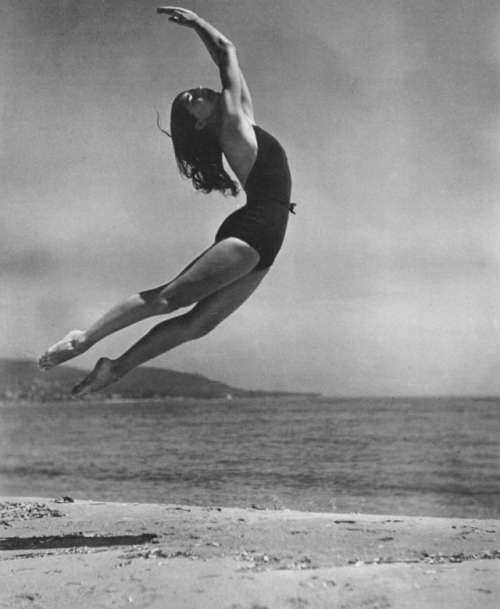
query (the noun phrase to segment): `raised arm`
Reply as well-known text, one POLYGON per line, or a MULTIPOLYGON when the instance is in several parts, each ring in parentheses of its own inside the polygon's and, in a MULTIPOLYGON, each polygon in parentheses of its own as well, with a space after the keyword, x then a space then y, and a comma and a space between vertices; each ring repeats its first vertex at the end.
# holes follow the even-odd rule
POLYGON ((250 118, 252 122, 254 121, 253 110, 253 106, 251 97, 249 89, 243 74, 239 68, 240 79, 241 93, 241 104, 242 108, 246 115, 250 118))
POLYGON ((251 97, 247 84, 239 66, 234 44, 218 30, 210 24, 191 11, 178 7, 159 7, 156 12, 169 15, 169 21, 194 29, 205 45, 214 62, 218 66, 223 90, 228 112, 236 115, 242 111, 253 122, 253 109, 251 97))

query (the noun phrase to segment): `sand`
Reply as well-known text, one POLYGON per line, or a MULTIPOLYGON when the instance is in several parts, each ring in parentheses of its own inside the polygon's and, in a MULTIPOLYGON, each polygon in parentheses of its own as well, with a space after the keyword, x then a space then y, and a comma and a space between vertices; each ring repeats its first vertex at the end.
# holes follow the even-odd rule
POLYGON ((42 609, 137 607, 144 609, 383 609, 390 608, 449 609, 500 608, 500 521, 424 518, 352 514, 326 514, 230 508, 110 503, 30 498, 4 498, 0 500, 0 608, 42 609))

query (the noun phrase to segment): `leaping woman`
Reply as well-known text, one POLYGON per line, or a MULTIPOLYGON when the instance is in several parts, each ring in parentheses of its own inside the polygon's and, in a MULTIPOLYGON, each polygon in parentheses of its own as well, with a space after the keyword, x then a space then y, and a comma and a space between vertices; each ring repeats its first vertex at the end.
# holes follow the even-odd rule
POLYGON ((235 196, 239 187, 223 168, 224 156, 247 195, 246 204, 227 217, 218 230, 214 243, 171 281, 159 287, 136 294, 113 308, 85 331, 73 331, 49 349, 39 360, 39 366, 46 370, 80 355, 104 338, 132 324, 150 317, 170 314, 184 307, 195 306, 183 314, 161 322, 116 360, 100 358, 91 374, 73 388, 72 395, 79 396, 102 389, 121 378, 134 368, 186 342, 205 336, 246 301, 265 277, 283 243, 291 205, 291 179, 285 151, 274 137, 255 124, 251 96, 239 66, 235 46, 214 27, 189 10, 173 7, 162 7, 156 12, 170 16, 169 21, 195 30, 219 69, 222 88, 220 92, 202 87, 181 92, 173 101, 170 128, 177 164, 181 174, 190 179, 197 190, 208 193, 214 190, 235 196))

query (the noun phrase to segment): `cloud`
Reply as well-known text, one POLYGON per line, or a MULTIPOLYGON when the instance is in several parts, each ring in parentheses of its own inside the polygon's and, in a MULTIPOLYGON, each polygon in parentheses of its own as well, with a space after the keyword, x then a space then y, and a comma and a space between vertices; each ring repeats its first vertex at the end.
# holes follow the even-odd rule
MULTIPOLYGON (((254 97, 257 121, 283 141, 292 167, 297 216, 291 216, 288 237, 275 267, 249 302, 206 339, 157 360, 162 365, 203 373, 240 386, 315 391, 334 394, 431 393, 491 393, 499 390, 496 378, 499 246, 498 179, 499 90, 498 53, 499 12, 496 3, 437 3, 433 0, 388 2, 312 0, 306 12, 298 3, 221 1, 202 10, 234 39, 254 97)), ((223 217, 244 201, 200 196, 179 178, 169 141, 156 130, 156 106, 166 119, 173 93, 195 84, 213 85, 218 73, 193 33, 158 21, 149 3, 82 3, 9 1, 4 12, 5 49, 0 64, 4 84, 2 160, 2 296, 1 355, 37 354, 70 329, 86 325, 127 294, 165 282, 210 243, 223 217)), ((80 360, 87 367, 100 353, 118 354, 145 331, 150 322, 111 338, 80 360)))

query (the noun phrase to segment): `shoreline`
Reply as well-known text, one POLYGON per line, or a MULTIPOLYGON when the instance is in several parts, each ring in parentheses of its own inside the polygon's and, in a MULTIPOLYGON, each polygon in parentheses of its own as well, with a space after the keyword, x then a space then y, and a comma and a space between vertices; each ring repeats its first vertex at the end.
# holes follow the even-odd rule
POLYGON ((42 498, 0 497, 0 578, 5 584, 0 591, 0 606, 55 609, 120 606, 179 609, 253 609, 361 607, 375 609, 389 608, 497 608, 500 603, 500 520, 487 520, 302 512, 282 510, 184 506, 171 504, 114 503, 77 500, 73 502, 42 498))
MULTIPOLYGON (((7 406, 32 406, 37 407, 41 405, 68 404, 103 405, 124 405, 149 403, 160 404, 170 402, 188 402, 190 401, 199 403, 255 401, 262 399, 276 401, 312 401, 312 402, 325 400, 329 401, 330 399, 320 395, 311 394, 269 395, 247 396, 243 395, 219 396, 179 396, 141 397, 109 397, 96 393, 74 398, 69 395, 57 398, 43 399, 22 398, 8 399, 0 398, 0 407, 7 406)), ((335 400, 338 398, 331 398, 335 400)))

